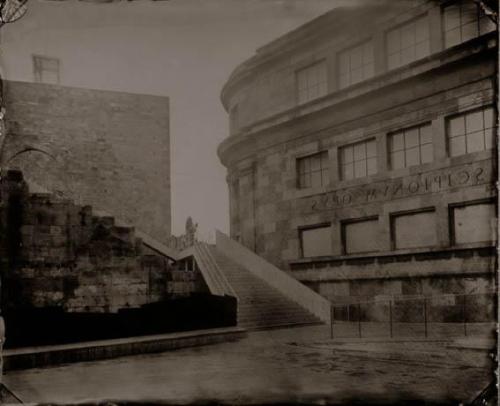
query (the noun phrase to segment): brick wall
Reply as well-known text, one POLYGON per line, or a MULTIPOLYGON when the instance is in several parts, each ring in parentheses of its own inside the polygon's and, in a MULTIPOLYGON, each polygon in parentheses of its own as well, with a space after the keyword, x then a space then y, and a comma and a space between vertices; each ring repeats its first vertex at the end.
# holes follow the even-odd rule
POLYGON ((52 85, 6 81, 4 87, 6 110, 7 143, 3 158, 4 162, 25 147, 33 147, 48 152, 51 156, 35 151, 24 154, 10 161, 9 166, 22 169, 27 179, 53 192, 57 192, 74 200, 79 204, 89 204, 95 208, 112 214, 160 241, 165 241, 171 232, 169 121, 169 99, 164 97, 73 88, 52 85))
POLYGON ((12 308, 41 307, 60 307, 69 312, 114 312, 123 308, 136 308, 146 304, 206 291, 200 275, 192 271, 177 270, 170 265, 168 259, 144 245, 140 239, 135 237, 133 228, 114 225, 114 217, 103 217, 94 215, 91 206, 78 206, 70 200, 58 198, 51 194, 34 194, 29 192, 20 172, 10 171, 0 182, 0 248, 2 277, 2 306, 12 308))

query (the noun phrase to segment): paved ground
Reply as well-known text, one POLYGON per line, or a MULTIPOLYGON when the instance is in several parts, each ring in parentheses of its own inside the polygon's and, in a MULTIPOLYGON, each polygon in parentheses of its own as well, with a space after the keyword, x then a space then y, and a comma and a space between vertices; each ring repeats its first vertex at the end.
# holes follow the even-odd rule
POLYGON ((226 403, 251 403, 304 401, 308 402, 324 400, 328 403, 351 403, 355 398, 382 402, 413 400, 457 403, 470 400, 493 379, 492 368, 452 364, 428 363, 412 360, 382 360, 375 357, 358 357, 328 345, 328 329, 321 326, 252 333, 242 341, 181 350, 165 353, 70 365, 62 367, 11 372, 4 377, 5 384, 25 402, 52 402, 65 403, 102 400, 144 400, 153 402, 158 400, 185 403, 201 400, 216 400, 226 403))

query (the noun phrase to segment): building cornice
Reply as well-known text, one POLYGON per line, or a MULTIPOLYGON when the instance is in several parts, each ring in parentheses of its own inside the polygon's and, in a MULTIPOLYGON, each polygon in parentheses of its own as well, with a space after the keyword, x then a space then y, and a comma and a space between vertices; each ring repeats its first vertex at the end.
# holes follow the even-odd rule
POLYGON ((257 140, 261 134, 267 133, 326 110, 330 110, 342 104, 372 97, 391 85, 407 83, 426 74, 463 61, 476 59, 479 54, 496 54, 497 46, 497 33, 494 32, 484 36, 445 50, 397 69, 382 74, 363 82, 330 94, 305 104, 297 106, 253 123, 240 129, 239 133, 229 136, 219 146, 217 152, 221 161, 226 167, 229 163, 229 157, 238 146, 248 153, 255 148, 257 140))
POLYGON ((327 38, 333 38, 340 35, 355 36, 359 34, 359 26, 366 26, 365 22, 375 23, 379 20, 386 20, 403 12, 408 12, 433 0, 423 0, 416 6, 404 1, 399 0, 395 2, 389 2, 381 1, 369 6, 338 7, 310 21, 267 44, 257 49, 257 53, 236 67, 223 87, 221 93, 221 101, 226 110, 229 111, 228 100, 232 92, 236 90, 254 77, 256 73, 261 71, 265 65, 297 52, 302 49, 306 49, 319 40, 327 38), (352 24, 355 18, 357 24, 352 24))

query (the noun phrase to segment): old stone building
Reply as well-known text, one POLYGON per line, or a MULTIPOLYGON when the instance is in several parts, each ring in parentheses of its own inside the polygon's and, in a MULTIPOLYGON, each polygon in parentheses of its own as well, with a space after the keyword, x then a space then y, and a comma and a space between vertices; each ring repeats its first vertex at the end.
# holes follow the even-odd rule
POLYGON ((228 171, 231 236, 332 301, 372 299, 383 296, 482 292, 493 291, 496 235, 496 143, 497 121, 496 100, 497 28, 481 6, 472 1, 422 1, 388 3, 382 6, 335 9, 258 49, 256 54, 236 68, 222 90, 222 101, 230 116, 230 136, 219 145, 218 155, 228 171))
POLYGON ((20 168, 33 190, 37 187, 44 191, 56 193, 81 205, 92 205, 94 209, 110 215, 160 241, 166 241, 171 231, 170 156, 169 121, 169 99, 165 97, 68 87, 50 84, 4 81, 4 103, 6 110, 6 139, 2 154, 3 167, 20 168), (15 155, 26 149, 30 152, 15 155))

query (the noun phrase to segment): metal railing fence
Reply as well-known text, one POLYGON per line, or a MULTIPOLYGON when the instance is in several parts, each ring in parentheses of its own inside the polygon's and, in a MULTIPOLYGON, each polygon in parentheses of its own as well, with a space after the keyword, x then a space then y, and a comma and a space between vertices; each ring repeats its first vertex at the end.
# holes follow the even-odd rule
POLYGON ((332 304, 331 313, 331 338, 352 337, 387 337, 391 338, 400 337, 437 337, 479 335, 487 335, 494 331, 497 318, 497 295, 495 291, 490 293, 464 294, 449 294, 429 296, 417 295, 412 296, 396 297, 380 300, 361 301, 350 303, 338 303, 332 304))

